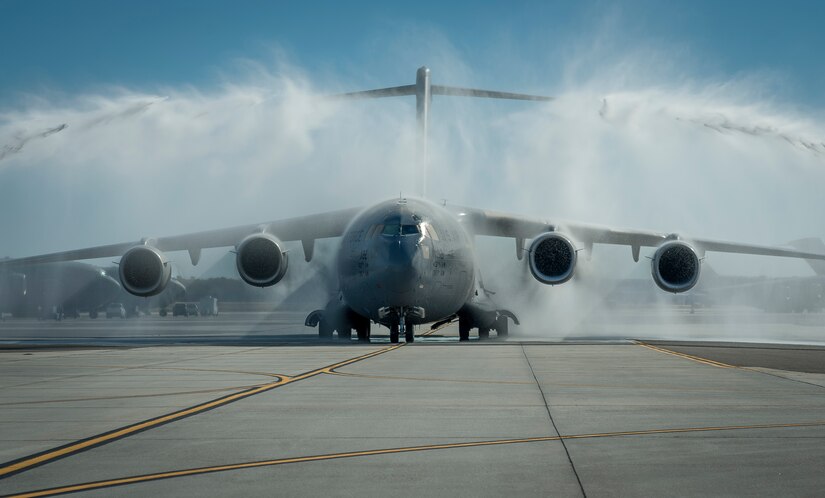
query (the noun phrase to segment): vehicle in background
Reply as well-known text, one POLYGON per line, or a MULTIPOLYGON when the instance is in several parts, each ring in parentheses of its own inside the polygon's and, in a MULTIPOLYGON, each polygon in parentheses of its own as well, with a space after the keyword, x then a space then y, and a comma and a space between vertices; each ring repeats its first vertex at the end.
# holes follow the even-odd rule
POLYGON ((126 319, 126 311, 122 303, 110 303, 106 309, 106 318, 118 317, 122 319, 126 319))
POLYGON ((186 303, 180 302, 174 304, 172 308, 172 316, 188 316, 188 313, 186 303))
POLYGON ((199 316, 200 313, 199 308, 197 303, 187 303, 186 306, 187 316, 199 316))
POLYGON ((138 317, 142 315, 149 314, 148 309, 144 310, 138 305, 131 303, 124 303, 124 309, 126 310, 126 314, 127 318, 138 317))
POLYGON ((199 306, 200 316, 218 316, 218 299, 211 296, 206 296, 200 300, 199 306))
POLYGON ((177 278, 172 278, 164 291, 158 295, 149 297, 134 296, 123 290, 118 297, 117 301, 122 302, 127 311, 127 317, 131 317, 148 316, 152 314, 151 310, 158 308, 160 316, 166 316, 174 303, 185 299, 186 288, 177 278))
MULTIPOLYGON (((183 316, 187 317, 192 316, 199 316, 201 313, 197 303, 187 302, 178 302, 173 304, 171 308, 172 312, 172 316, 183 316)), ((168 312, 167 308, 163 308, 159 312, 160 316, 166 316, 168 312)))

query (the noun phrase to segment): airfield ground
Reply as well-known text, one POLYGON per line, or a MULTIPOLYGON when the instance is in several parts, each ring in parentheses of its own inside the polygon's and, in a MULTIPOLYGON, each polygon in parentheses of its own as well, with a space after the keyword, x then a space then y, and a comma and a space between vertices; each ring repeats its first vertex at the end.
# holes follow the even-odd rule
POLYGON ((825 485, 825 350, 812 344, 824 341, 825 315, 775 316, 749 321, 731 312, 713 311, 685 321, 691 337, 713 337, 717 328, 739 320, 745 338, 755 329, 808 345, 647 341, 657 325, 641 315, 617 321, 617 337, 638 322, 641 340, 540 340, 535 333, 502 341, 458 343, 454 324, 408 345, 390 346, 385 331, 376 330, 373 344, 319 343, 297 313, 242 313, 195 319, 67 320, 60 323, 16 319, 0 323, 0 495, 46 496, 73 491, 91 496, 222 496, 323 495, 547 496, 686 495, 819 496, 825 485))

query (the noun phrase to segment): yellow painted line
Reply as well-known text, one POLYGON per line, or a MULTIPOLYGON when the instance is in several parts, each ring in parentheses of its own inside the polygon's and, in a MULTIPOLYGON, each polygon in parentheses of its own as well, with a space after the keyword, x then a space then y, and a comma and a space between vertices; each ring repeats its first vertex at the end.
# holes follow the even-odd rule
POLYGON ((49 364, 50 368, 56 367, 67 368, 100 369, 119 369, 120 371, 135 370, 159 370, 180 371, 203 372, 232 373, 279 378, 285 377, 283 375, 275 373, 233 370, 217 369, 180 368, 172 367, 138 366, 127 367, 120 365, 87 365, 79 364, 61 365, 49 364))
POLYGON ((419 336, 424 337, 429 336, 451 325, 453 323, 452 321, 441 325, 435 329, 431 329, 421 334, 419 334, 419 336))
POLYGON ((457 379, 434 378, 424 377, 415 377, 393 376, 359 374, 355 373, 341 372, 333 370, 328 373, 332 375, 365 378, 375 379, 394 380, 422 381, 443 382, 468 383, 493 384, 526 385, 535 385, 535 382, 513 381, 481 380, 457 379))
POLYGON ((424 337, 429 336, 442 329, 449 325, 449 323, 444 325, 443 325, 435 329, 432 329, 424 333, 420 334, 421 337, 424 337))
MULTIPOLYGON (((354 377, 379 379, 394 380, 426 381, 447 382, 472 383, 495 384, 515 384, 534 385, 534 382, 506 381, 484 380, 471 380, 445 379, 421 377, 388 376, 378 375, 359 374, 355 373, 339 372, 336 370, 342 367, 335 367, 324 373, 332 375, 354 377)), ((421 337, 425 337, 433 334, 449 326, 453 322, 449 322, 419 335, 421 337)))
POLYGON ((0 478, 29 469, 72 454, 97 446, 164 424, 215 408, 289 384, 328 372, 332 369, 337 368, 398 349, 404 344, 399 344, 304 373, 294 377, 284 377, 274 382, 264 384, 259 387, 206 402, 189 408, 134 424, 44 452, 8 463, 0 467, 0 478))
POLYGON ((262 384, 253 384, 255 385, 236 386, 221 388, 198 390, 161 393, 112 396, 88 397, 59 399, 15 402, 0 403, 0 406, 14 406, 40 404, 64 403, 109 400, 173 396, 196 394, 202 394, 238 390, 245 390, 260 387, 262 384))
POLYGON ((825 426, 825 421, 782 424, 768 424, 682 428, 671 428, 572 435, 506 439, 416 446, 370 450, 287 458, 187 469, 77 484, 21 493, 9 496, 13 498, 32 498, 56 495, 166 479, 227 471, 299 463, 303 463, 360 457, 438 450, 518 444, 566 440, 636 436, 681 433, 741 430, 814 427, 825 426))
POLYGON ((686 359, 703 364, 713 366, 719 368, 738 368, 738 367, 720 362, 703 358, 700 357, 674 351, 644 343, 639 341, 635 341, 636 344, 651 350, 670 355, 686 359))
POLYGON ((249 375, 270 377, 279 378, 283 378, 288 377, 281 374, 265 372, 244 371, 236 370, 212 369, 185 368, 167 367, 153 367, 131 367, 128 369, 153 370, 184 371, 187 372, 206 372, 229 373, 249 375))

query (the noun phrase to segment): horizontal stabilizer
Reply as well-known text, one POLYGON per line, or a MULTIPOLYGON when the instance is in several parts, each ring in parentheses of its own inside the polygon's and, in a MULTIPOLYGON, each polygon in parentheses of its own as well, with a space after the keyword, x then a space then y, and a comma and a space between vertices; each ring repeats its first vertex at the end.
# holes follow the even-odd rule
POLYGON ((405 85, 403 86, 391 87, 387 88, 361 91, 333 95, 329 98, 346 99, 357 99, 380 98, 402 96, 414 95, 416 91, 416 85, 405 85))
POLYGON ((516 93, 467 88, 438 85, 431 85, 432 95, 461 96, 486 98, 533 101, 553 101, 553 97, 516 93))
MULTIPOLYGON (((825 244, 820 238, 807 238, 789 242, 788 245, 800 250, 808 252, 825 253, 825 244)), ((818 275, 825 276, 825 261, 806 259, 806 261, 816 273, 818 275)))
MULTIPOLYGON (((456 96, 531 101, 551 101, 555 98, 545 96, 508 92, 438 85, 430 85, 431 95, 456 96)), ((417 90, 416 85, 405 85, 401 86, 353 92, 331 95, 330 98, 337 99, 359 99, 380 98, 415 95, 417 90)))

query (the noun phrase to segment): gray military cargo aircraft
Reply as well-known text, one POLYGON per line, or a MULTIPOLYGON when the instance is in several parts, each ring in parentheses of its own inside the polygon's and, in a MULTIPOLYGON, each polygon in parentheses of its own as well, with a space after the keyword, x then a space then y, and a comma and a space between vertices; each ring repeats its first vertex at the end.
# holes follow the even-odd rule
MULTIPOLYGON (((356 208, 217 230, 67 251, 0 262, 0 270, 27 264, 121 256, 118 271, 122 287, 135 296, 152 296, 163 292, 171 279, 171 266, 165 252, 188 251, 193 265, 198 263, 203 248, 235 247, 237 272, 250 285, 261 287, 273 286, 283 278, 288 268, 288 255, 283 242, 301 241, 306 262, 312 260, 315 240, 341 237, 337 258, 338 288, 324 309, 312 312, 306 319, 306 326, 317 327, 320 338, 330 338, 336 330, 339 338, 350 339, 354 328, 360 341, 369 341, 371 322, 389 327, 391 342, 397 342, 402 334, 408 342, 414 341, 414 325, 444 323, 458 318, 460 340, 468 340, 471 328, 478 329, 479 338, 486 338, 493 329, 500 338, 508 335, 509 321, 519 324, 514 312, 499 308, 481 284, 481 273, 474 256, 474 236, 512 237, 517 258, 526 262, 534 279, 545 285, 562 285, 573 277, 580 248, 590 252, 594 244, 629 245, 634 261, 638 262, 641 247, 656 247, 650 266, 653 280, 664 292, 681 293, 693 288, 699 279, 702 258, 707 251, 799 258, 825 261, 825 253, 814 250, 764 246, 683 237, 677 234, 607 228, 577 223, 563 223, 471 208, 437 205, 423 199, 391 199, 365 208, 356 208)), ((415 95, 423 157, 426 166, 427 123, 432 95, 440 95, 542 101, 552 100, 547 97, 430 84, 430 71, 425 66, 418 70, 415 84, 339 95, 335 98, 370 98, 415 95)))
POLYGON ((101 268, 88 264, 76 262, 63 262, 32 265, 16 265, 12 271, 0 270, 0 312, 9 312, 15 316, 29 316, 61 318, 63 316, 77 316, 82 311, 89 312, 90 316, 96 316, 98 308, 114 300, 121 293, 121 288, 117 281, 109 276, 101 268))
POLYGON ((512 237, 517 259, 526 257, 531 274, 540 284, 557 285, 570 281, 575 271, 579 249, 591 250, 594 244, 629 245, 633 259, 638 262, 641 247, 656 247, 651 263, 652 280, 664 291, 678 293, 692 289, 699 279, 702 259, 707 251, 799 258, 825 261, 825 254, 780 247, 754 245, 684 237, 674 234, 637 230, 612 229, 577 223, 561 223, 470 208, 437 205, 422 199, 390 199, 366 208, 349 209, 237 227, 95 247, 3 261, 0 268, 13 271, 15 267, 39 263, 120 256, 118 271, 122 287, 135 296, 152 296, 161 293, 171 281, 171 265, 165 252, 187 250, 194 265, 198 262, 202 248, 235 247, 237 269, 241 278, 250 285, 265 287, 278 283, 287 272, 289 258, 283 242, 300 240, 306 261, 312 260, 314 244, 317 239, 341 237, 336 263, 340 288, 323 310, 316 310, 307 317, 307 326, 317 326, 320 338, 330 338, 336 330, 339 338, 350 339, 353 328, 361 341, 369 341, 371 322, 389 327, 391 342, 396 342, 402 334, 408 342, 414 340, 413 326, 459 319, 460 340, 468 340, 470 330, 477 327, 480 338, 486 338, 493 329, 501 337, 508 335, 508 320, 518 323, 515 313, 499 308, 480 284, 481 273, 474 258, 474 236, 512 237))

